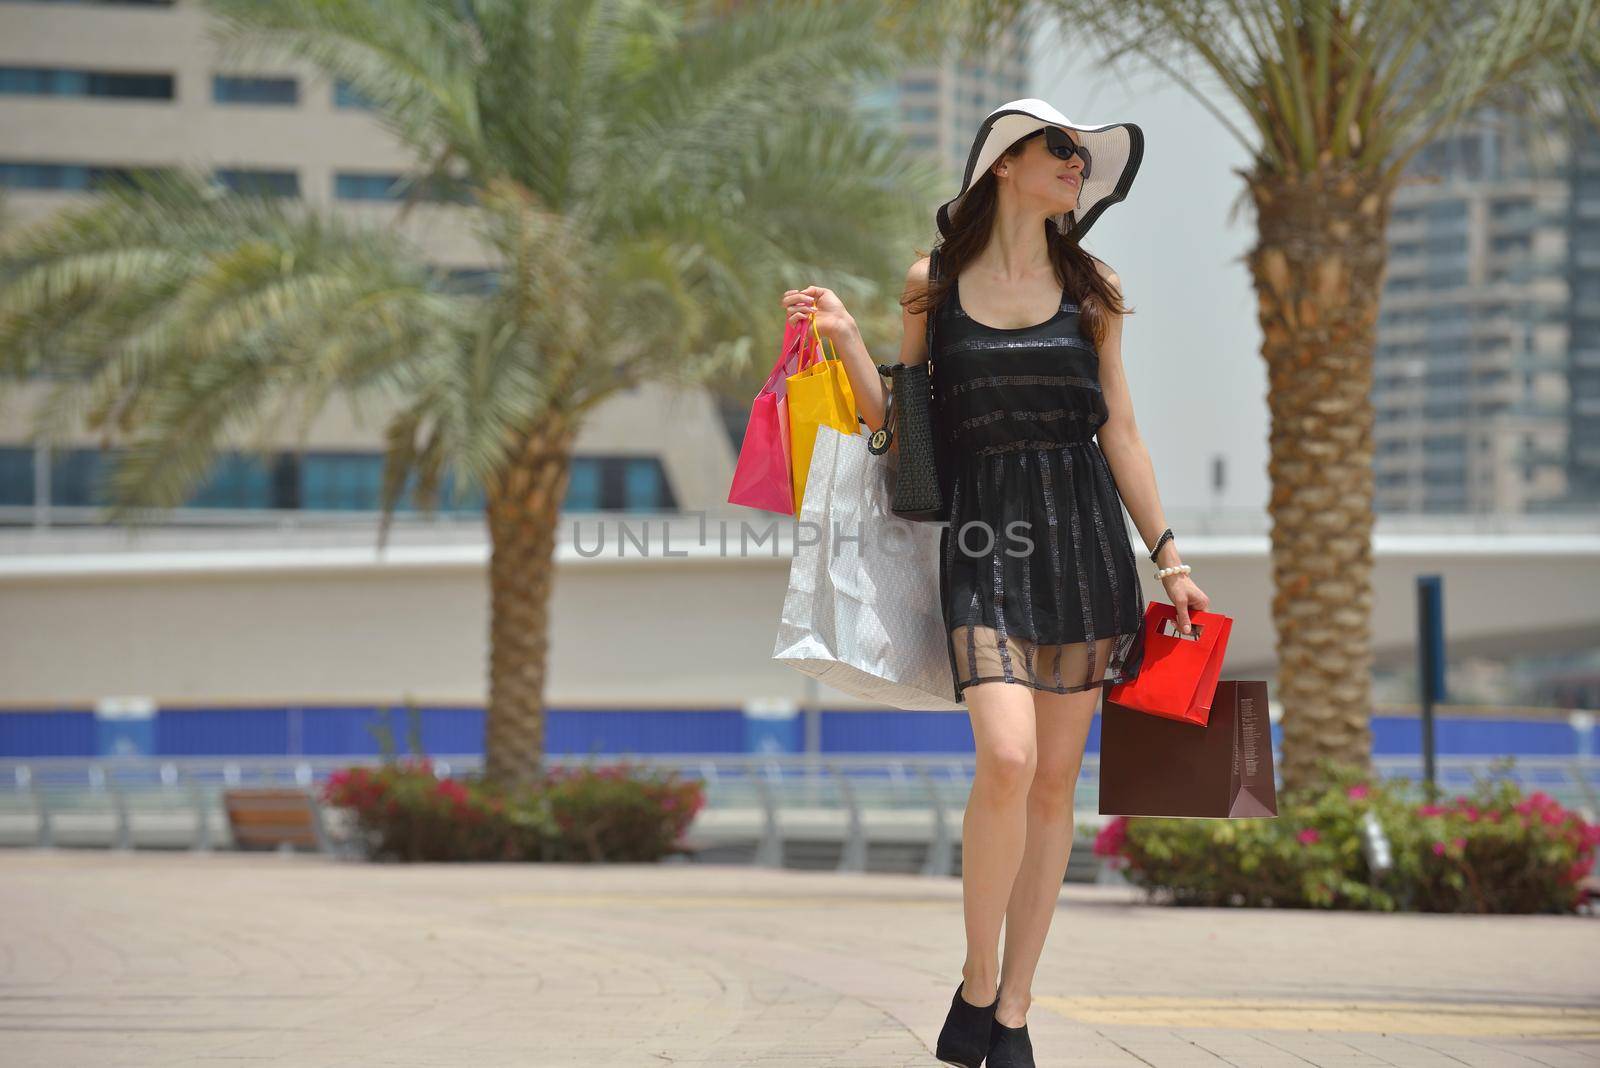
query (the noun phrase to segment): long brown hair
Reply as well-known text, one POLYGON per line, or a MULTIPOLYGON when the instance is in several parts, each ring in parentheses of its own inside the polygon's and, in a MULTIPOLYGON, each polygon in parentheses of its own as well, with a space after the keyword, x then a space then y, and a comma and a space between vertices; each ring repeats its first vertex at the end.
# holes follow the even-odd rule
MULTIPOLYGON (((963 268, 981 252, 990 239, 998 208, 998 185, 992 168, 975 181, 950 219, 951 231, 938 246, 940 252, 939 277, 921 292, 900 299, 901 305, 911 311, 936 314, 963 268)), ((1080 306, 1080 323, 1085 333, 1097 347, 1102 343, 1112 315, 1132 312, 1094 265, 1105 262, 1082 249, 1077 240, 1059 232, 1052 219, 1044 220, 1047 249, 1057 275, 1069 297, 1080 306)), ((1001 155, 1005 159, 1022 153, 1026 143, 1035 133, 1012 143, 1001 155)))

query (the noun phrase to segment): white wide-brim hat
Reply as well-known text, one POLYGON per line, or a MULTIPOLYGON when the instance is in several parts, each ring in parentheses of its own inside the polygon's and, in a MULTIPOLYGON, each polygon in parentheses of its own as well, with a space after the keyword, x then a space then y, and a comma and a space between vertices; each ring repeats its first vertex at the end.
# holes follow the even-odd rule
POLYGON ((1109 206, 1126 198, 1142 159, 1144 141, 1141 127, 1129 122, 1092 125, 1073 122, 1048 103, 1036 98, 1023 98, 1002 104, 987 115, 980 126, 969 153, 960 193, 938 208, 936 219, 941 237, 949 235, 953 212, 971 188, 1013 142, 1047 126, 1059 126, 1077 132, 1093 158, 1092 175, 1082 181, 1076 210, 1052 217, 1059 231, 1079 239, 1109 206))

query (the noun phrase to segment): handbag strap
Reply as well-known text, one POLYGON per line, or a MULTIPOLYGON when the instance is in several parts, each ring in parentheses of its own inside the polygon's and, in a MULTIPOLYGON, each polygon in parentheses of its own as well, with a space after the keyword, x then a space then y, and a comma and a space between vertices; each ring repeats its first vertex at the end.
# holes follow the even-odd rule
MULTIPOLYGON (((934 323, 935 317, 931 308, 926 310, 926 336, 931 371, 931 363, 934 323)), ((884 410, 883 427, 892 426, 892 412, 894 401, 894 390, 890 388, 884 410)), ((937 277, 937 265, 939 249, 936 245, 929 252, 929 279, 930 285, 937 277)), ((878 363, 876 367, 880 375, 892 378, 894 364, 878 363)), ((863 418, 860 422, 865 423, 863 418)))

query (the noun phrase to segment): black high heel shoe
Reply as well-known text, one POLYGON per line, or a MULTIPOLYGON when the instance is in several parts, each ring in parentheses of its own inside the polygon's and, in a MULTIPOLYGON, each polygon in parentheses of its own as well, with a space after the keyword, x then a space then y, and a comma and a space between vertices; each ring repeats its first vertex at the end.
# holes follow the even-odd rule
POLYGON ((980 1068, 990 1046, 992 1024, 999 997, 998 985, 994 1002, 986 1006, 974 1006, 962 997, 964 978, 957 988, 936 1045, 936 1057, 943 1063, 961 1068, 980 1068))
POLYGON ((989 1068, 1036 1068, 1026 1023, 1014 1029, 1002 1024, 996 1019, 992 1019, 991 1036, 986 1063, 989 1068))

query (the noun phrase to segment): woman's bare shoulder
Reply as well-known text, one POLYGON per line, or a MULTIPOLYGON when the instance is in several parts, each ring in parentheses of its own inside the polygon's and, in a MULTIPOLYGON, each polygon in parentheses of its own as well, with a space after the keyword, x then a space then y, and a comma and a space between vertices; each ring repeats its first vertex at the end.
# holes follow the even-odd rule
POLYGON ((906 283, 908 288, 914 287, 920 289, 928 285, 930 266, 930 257, 924 256, 914 262, 908 270, 906 277, 906 283))

